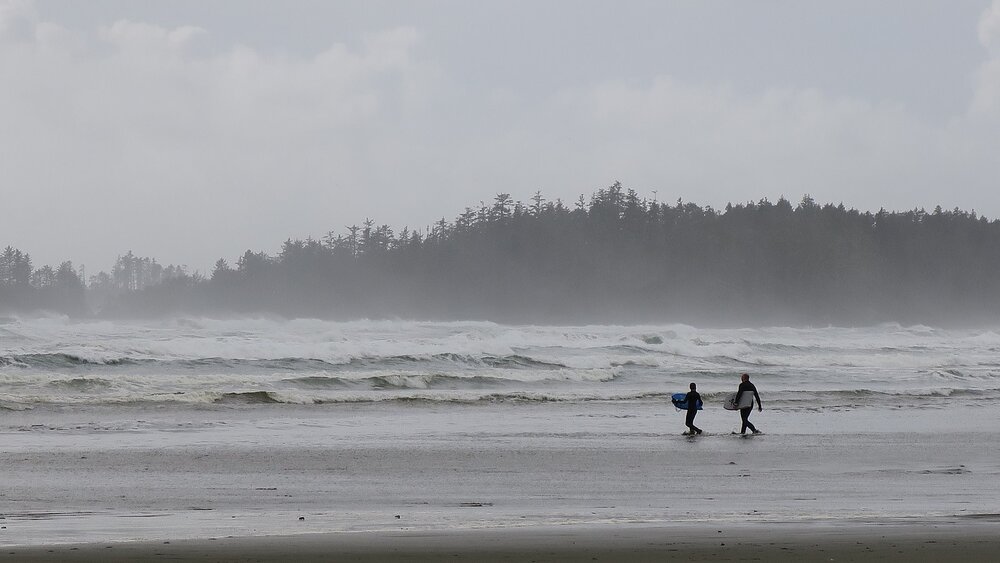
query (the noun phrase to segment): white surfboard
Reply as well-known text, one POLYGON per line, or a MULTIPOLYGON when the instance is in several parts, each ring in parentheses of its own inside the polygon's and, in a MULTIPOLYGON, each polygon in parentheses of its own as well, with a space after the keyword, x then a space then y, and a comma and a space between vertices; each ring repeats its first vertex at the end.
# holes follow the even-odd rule
POLYGON ((744 408, 752 408, 754 404, 754 397, 753 392, 744 392, 740 399, 739 404, 736 403, 736 399, 738 392, 734 392, 726 397, 723 406, 726 410, 738 410, 744 408))
POLYGON ((737 395, 738 394, 734 392, 726 397, 723 403, 723 408, 727 410, 738 410, 738 406, 735 401, 737 395))

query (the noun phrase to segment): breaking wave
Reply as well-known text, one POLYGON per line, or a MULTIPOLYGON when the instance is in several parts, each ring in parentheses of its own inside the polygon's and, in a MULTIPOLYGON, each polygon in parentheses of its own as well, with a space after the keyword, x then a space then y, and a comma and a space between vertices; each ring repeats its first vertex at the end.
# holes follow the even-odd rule
POLYGON ((947 401, 981 404, 1000 398, 1000 336, 996 331, 950 330, 894 325, 852 329, 832 328, 699 329, 688 326, 505 326, 492 323, 384 321, 335 322, 308 320, 243 319, 239 320, 183 319, 153 323, 72 322, 64 319, 11 320, 0 327, 0 409, 44 404, 176 402, 249 407, 267 404, 334 404, 340 402, 391 401, 471 402, 658 401, 697 382, 706 401, 717 403, 735 388, 740 373, 750 372, 770 408, 913 406, 933 408, 947 401))

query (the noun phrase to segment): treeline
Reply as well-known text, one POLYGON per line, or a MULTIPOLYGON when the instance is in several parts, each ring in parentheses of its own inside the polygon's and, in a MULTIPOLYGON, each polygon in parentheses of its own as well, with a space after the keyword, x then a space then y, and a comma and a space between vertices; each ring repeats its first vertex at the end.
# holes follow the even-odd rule
POLYGON ((819 205, 806 195, 796 206, 784 199, 727 205, 724 211, 683 202, 666 203, 644 198, 616 183, 570 205, 535 194, 528 202, 514 201, 508 193, 425 229, 397 231, 369 220, 317 239, 287 240, 277 255, 247 251, 232 265, 221 258, 205 278, 177 269, 153 282, 106 289, 100 313, 112 316, 182 313, 241 314, 267 313, 335 318, 390 317, 441 319, 467 318, 530 323, 633 322, 866 324, 887 321, 914 322, 993 323, 1000 313, 1000 222, 956 209, 863 212, 831 204, 819 205))
POLYGON ((106 308, 118 308, 117 302, 150 287, 166 285, 178 281, 193 284, 204 280, 197 274, 189 276, 185 267, 171 265, 164 267, 151 258, 135 256, 131 251, 118 257, 111 273, 101 272, 91 277, 87 284, 84 266, 75 267, 71 261, 64 261, 57 268, 47 265, 35 268, 30 254, 7 245, 0 254, 0 314, 25 313, 43 311, 66 314, 76 317, 87 317, 106 308))
POLYGON ((47 265, 34 269, 30 255, 7 245, 0 254, 0 312, 16 312, 40 310, 50 310, 75 315, 83 315, 87 313, 85 302, 85 287, 81 276, 70 261, 63 262, 56 268, 47 265))

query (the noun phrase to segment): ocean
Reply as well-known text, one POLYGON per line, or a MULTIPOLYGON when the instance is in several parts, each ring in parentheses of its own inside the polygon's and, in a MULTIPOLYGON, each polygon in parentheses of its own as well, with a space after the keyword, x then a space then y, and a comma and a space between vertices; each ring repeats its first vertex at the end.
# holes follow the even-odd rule
POLYGON ((866 521, 1000 518, 1000 459, 994 441, 1000 426, 1000 335, 990 330, 904 326, 716 329, 685 326, 511 326, 480 322, 354 321, 180 318, 143 322, 75 321, 60 317, 0 318, 0 518, 0 545, 317 532, 643 522, 866 521), (740 373, 749 373, 764 406, 750 418, 765 434, 741 438, 739 414, 721 409, 724 398, 737 389, 740 373), (696 421, 704 436, 682 437, 684 415, 669 403, 670 394, 684 391, 695 381, 706 403, 696 421))

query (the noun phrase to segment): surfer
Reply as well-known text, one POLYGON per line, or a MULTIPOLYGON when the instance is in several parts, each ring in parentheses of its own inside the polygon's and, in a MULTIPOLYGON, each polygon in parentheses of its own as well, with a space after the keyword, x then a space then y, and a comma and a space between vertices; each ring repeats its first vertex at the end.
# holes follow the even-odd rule
POLYGON ((701 434, 702 430, 698 428, 694 425, 694 419, 697 413, 697 411, 702 402, 700 395, 696 390, 696 385, 693 381, 690 385, 690 390, 685 396, 684 400, 687 405, 687 412, 685 424, 690 429, 688 434, 701 434))
POLYGON ((758 410, 762 411, 760 397, 754 384, 750 382, 750 376, 746 373, 741 374, 741 381, 734 401, 738 406, 742 421, 741 434, 745 434, 748 428, 755 434, 760 433, 748 419, 752 411, 754 398, 756 399, 758 410), (752 393, 752 397, 748 394, 745 398, 743 393, 752 393))

